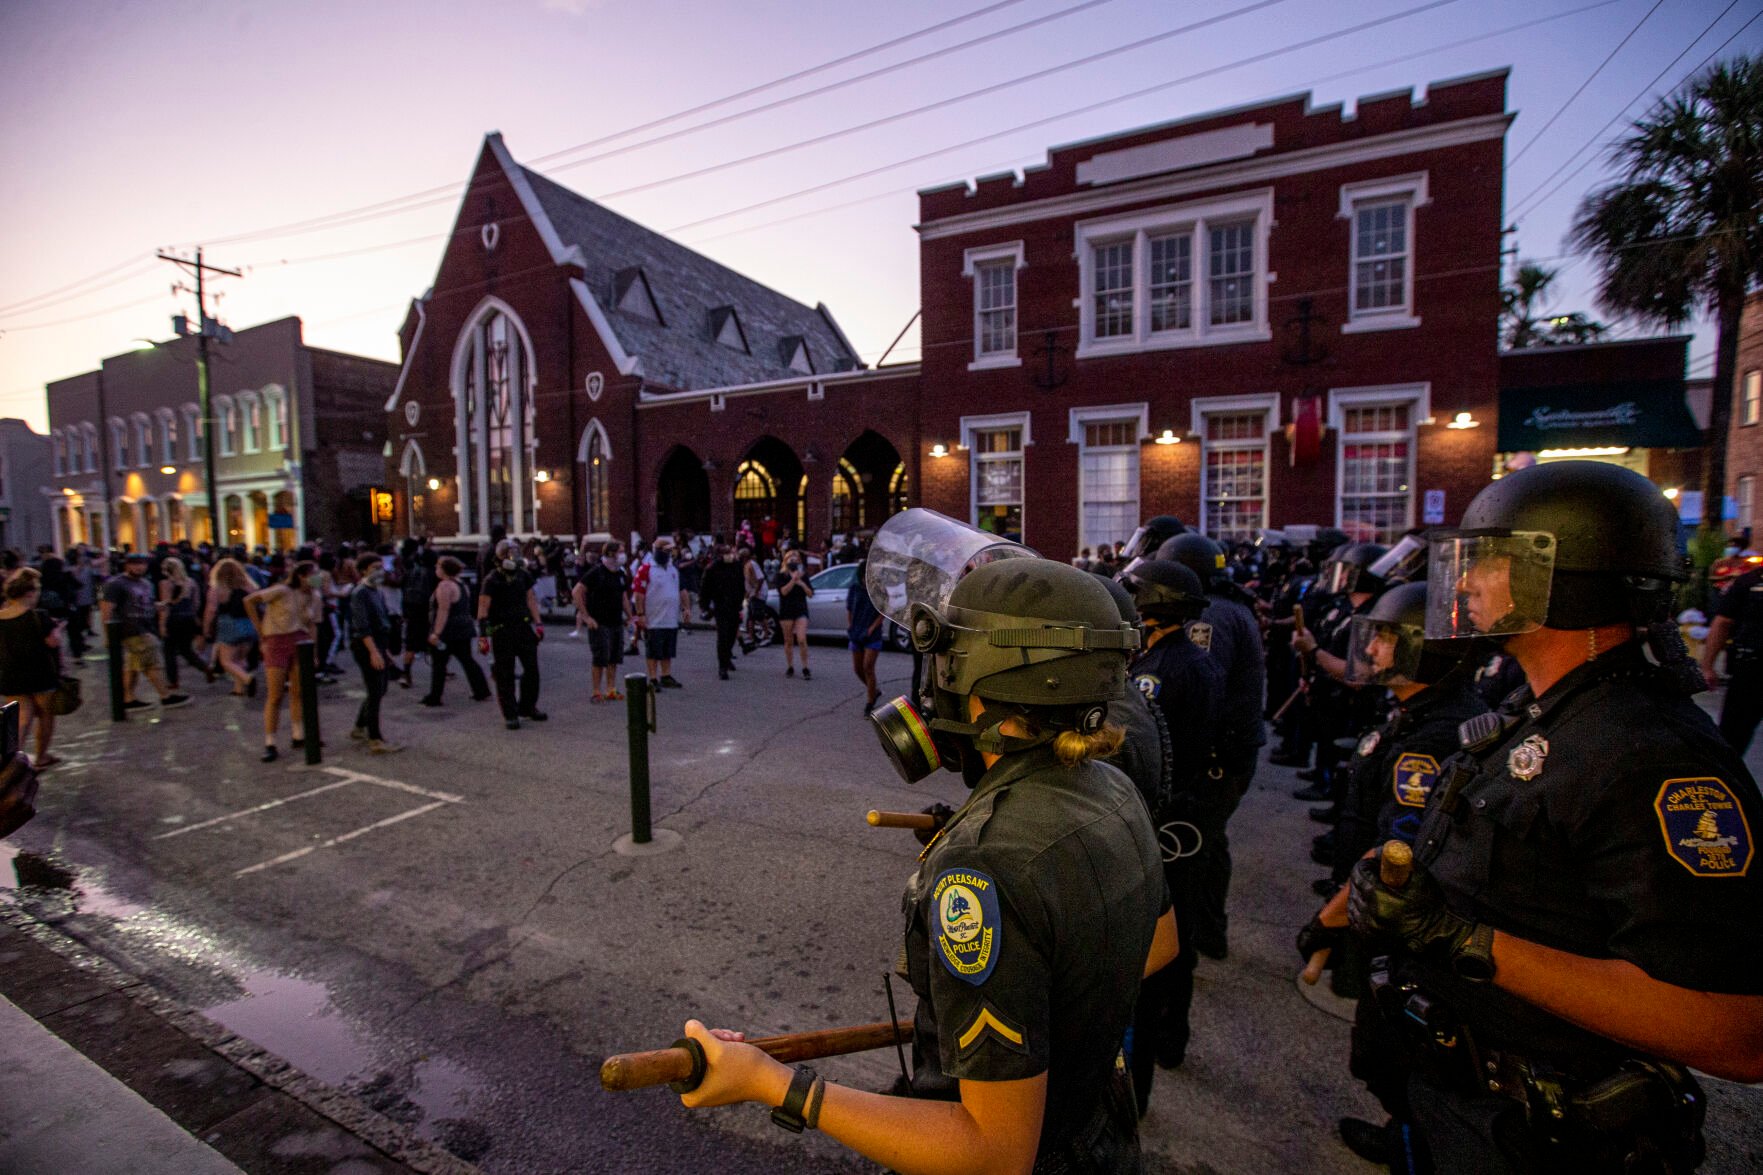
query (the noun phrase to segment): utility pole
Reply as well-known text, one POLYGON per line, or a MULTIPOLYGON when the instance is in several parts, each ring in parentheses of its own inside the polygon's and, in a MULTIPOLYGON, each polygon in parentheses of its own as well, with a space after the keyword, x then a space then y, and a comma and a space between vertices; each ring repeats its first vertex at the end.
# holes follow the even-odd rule
POLYGON ((218 500, 214 439, 215 425, 211 402, 208 340, 219 326, 208 316, 205 299, 205 273, 210 272, 225 276, 240 277, 240 271, 208 266, 203 262, 203 249, 198 246, 194 261, 161 252, 158 259, 169 261, 194 274, 196 285, 194 290, 198 303, 198 326, 197 337, 199 410, 202 420, 204 461, 204 469, 210 518, 211 544, 220 548, 225 533, 218 500))

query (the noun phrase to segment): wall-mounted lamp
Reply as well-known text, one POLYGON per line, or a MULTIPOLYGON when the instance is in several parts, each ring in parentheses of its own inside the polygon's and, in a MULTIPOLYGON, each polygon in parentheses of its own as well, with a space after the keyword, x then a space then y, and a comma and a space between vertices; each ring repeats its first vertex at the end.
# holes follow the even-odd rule
POLYGON ((1663 490, 1663 496, 1667 499, 1674 502, 1678 499, 1680 491, 1678 487, 1670 487, 1663 490))
POLYGON ((933 445, 930 451, 930 457, 939 459, 950 456, 947 446, 941 443, 938 443, 933 445))
POLYGON ((543 469, 539 469, 533 473, 533 480, 538 483, 544 483, 551 480, 551 475, 549 471, 543 469))
POLYGON ((441 482, 439 478, 435 477, 431 477, 427 479, 427 488, 431 491, 438 491, 441 487, 441 482))
POLYGON ((1480 422, 1475 420, 1469 411, 1463 411, 1457 413, 1451 421, 1447 423, 1446 428, 1457 430, 1472 429, 1480 426, 1480 422))
POLYGON ((177 471, 175 467, 169 464, 161 466, 159 472, 164 475, 174 475, 177 471))
POLYGON ((1173 445, 1181 443, 1182 438, 1173 432, 1173 430, 1166 428, 1154 439, 1154 443, 1160 445, 1173 445))

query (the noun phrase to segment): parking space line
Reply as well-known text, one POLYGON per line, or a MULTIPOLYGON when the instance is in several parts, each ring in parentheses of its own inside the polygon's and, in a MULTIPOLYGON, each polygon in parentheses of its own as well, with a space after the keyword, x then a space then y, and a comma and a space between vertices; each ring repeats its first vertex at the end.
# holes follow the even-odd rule
POLYGON ((307 846, 237 871, 233 875, 235 879, 301 858, 317 850, 335 846, 371 832, 442 807, 454 800, 439 800, 395 815, 329 839, 318 844, 307 846))
POLYGON ((447 803, 464 803, 463 796, 424 788, 399 781, 371 775, 345 768, 323 766, 322 770, 328 773, 347 777, 352 781, 357 781, 404 792, 447 803))
POLYGON ((348 785, 356 781, 351 778, 338 781, 220 816, 198 823, 160 834, 152 839, 167 839, 204 829, 233 820, 275 808, 279 806, 348 785))

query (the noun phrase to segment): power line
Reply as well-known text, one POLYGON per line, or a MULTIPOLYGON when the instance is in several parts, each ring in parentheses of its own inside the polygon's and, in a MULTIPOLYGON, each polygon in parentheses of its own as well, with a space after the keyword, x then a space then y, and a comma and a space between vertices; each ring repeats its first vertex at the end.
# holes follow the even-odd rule
POLYGON ((129 281, 149 271, 152 265, 151 258, 137 258, 121 263, 77 281, 0 308, 0 317, 34 313, 51 306, 74 300, 129 281), (92 283, 123 270, 131 271, 94 286, 92 283))
MULTIPOLYGON (((1573 160, 1590 148, 1638 102, 1652 92, 1661 80, 1737 6, 1738 0, 1734 0, 1718 15, 1627 103, 1620 108, 1604 125, 1564 159, 1547 177, 1514 203, 1512 217, 1515 221, 1533 212, 1594 161, 1596 156, 1586 159, 1560 182, 1538 198, 1538 194, 1571 165, 1573 160)), ((1684 77, 1694 77, 1763 15, 1761 11, 1736 30, 1684 77)))
POLYGON ((1616 46, 1532 137, 1507 163, 1508 168, 1516 163, 1548 130, 1610 63, 1663 4, 1666 0, 1655 0, 1654 4, 1641 19, 1629 31, 1616 46))
POLYGON ((896 161, 841 178, 754 203, 740 208, 706 217, 665 230, 669 235, 876 175, 1028 130, 1034 129, 1215 75, 1331 41, 1457 2, 1453 0, 1432 0, 1426 3, 1392 14, 1182 77, 955 144, 896 161))
MULTIPOLYGON (((985 7, 870 46, 814 66, 619 131, 554 151, 531 160, 535 165, 649 130, 837 67, 1018 4, 1024 0, 1003 0, 985 7)), ((209 243, 224 244, 307 231, 351 223, 384 215, 396 215, 445 201, 459 191, 461 185, 449 183, 387 200, 268 228, 212 239, 209 243)), ((1109 0, 1088 0, 1079 9, 1109 0)))
MULTIPOLYGON (((1432 47, 1316 78, 1297 84, 1293 89, 1302 89, 1354 76, 1514 33, 1616 4, 1622 0, 1597 0, 1593 3, 1470 37, 1461 38, 1432 47)), ((780 226, 805 218, 838 211, 894 196, 916 192, 926 187, 922 182, 904 187, 892 188, 880 193, 699 238, 695 243, 704 244, 747 233, 780 226)), ((961 174, 939 182, 954 182, 973 174, 989 174, 1015 168, 1021 164, 1015 161, 997 163, 978 169, 964 169, 961 174)), ((1037 154, 1030 162, 1040 162, 1045 157, 1037 154)))
POLYGON ((157 293, 149 297, 91 312, 81 316, 48 322, 32 323, 20 326, 0 328, 0 337, 9 334, 77 323, 94 319, 159 300, 166 295, 157 293))

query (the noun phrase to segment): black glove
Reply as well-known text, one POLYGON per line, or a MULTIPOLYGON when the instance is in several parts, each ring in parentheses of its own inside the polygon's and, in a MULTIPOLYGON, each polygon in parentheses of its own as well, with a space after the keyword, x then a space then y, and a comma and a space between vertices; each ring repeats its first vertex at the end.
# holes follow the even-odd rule
POLYGON ((1415 954, 1429 953, 1450 963, 1462 978, 1484 982, 1493 977, 1492 928, 1463 917, 1449 910, 1438 882, 1417 863, 1405 887, 1395 890, 1381 882, 1379 858, 1371 857, 1357 862, 1349 878, 1348 910, 1350 927, 1361 936, 1393 939, 1415 954))
POLYGON ((932 829, 914 829, 914 835, 920 844, 927 846, 942 829, 954 814, 954 810, 947 805, 939 802, 921 810, 923 814, 935 817, 936 823, 932 829))
POLYGON ((1333 928, 1322 925, 1319 914, 1299 931, 1296 940, 1296 944, 1299 955, 1307 963, 1318 950, 1334 950, 1339 944, 1342 928, 1333 928))

